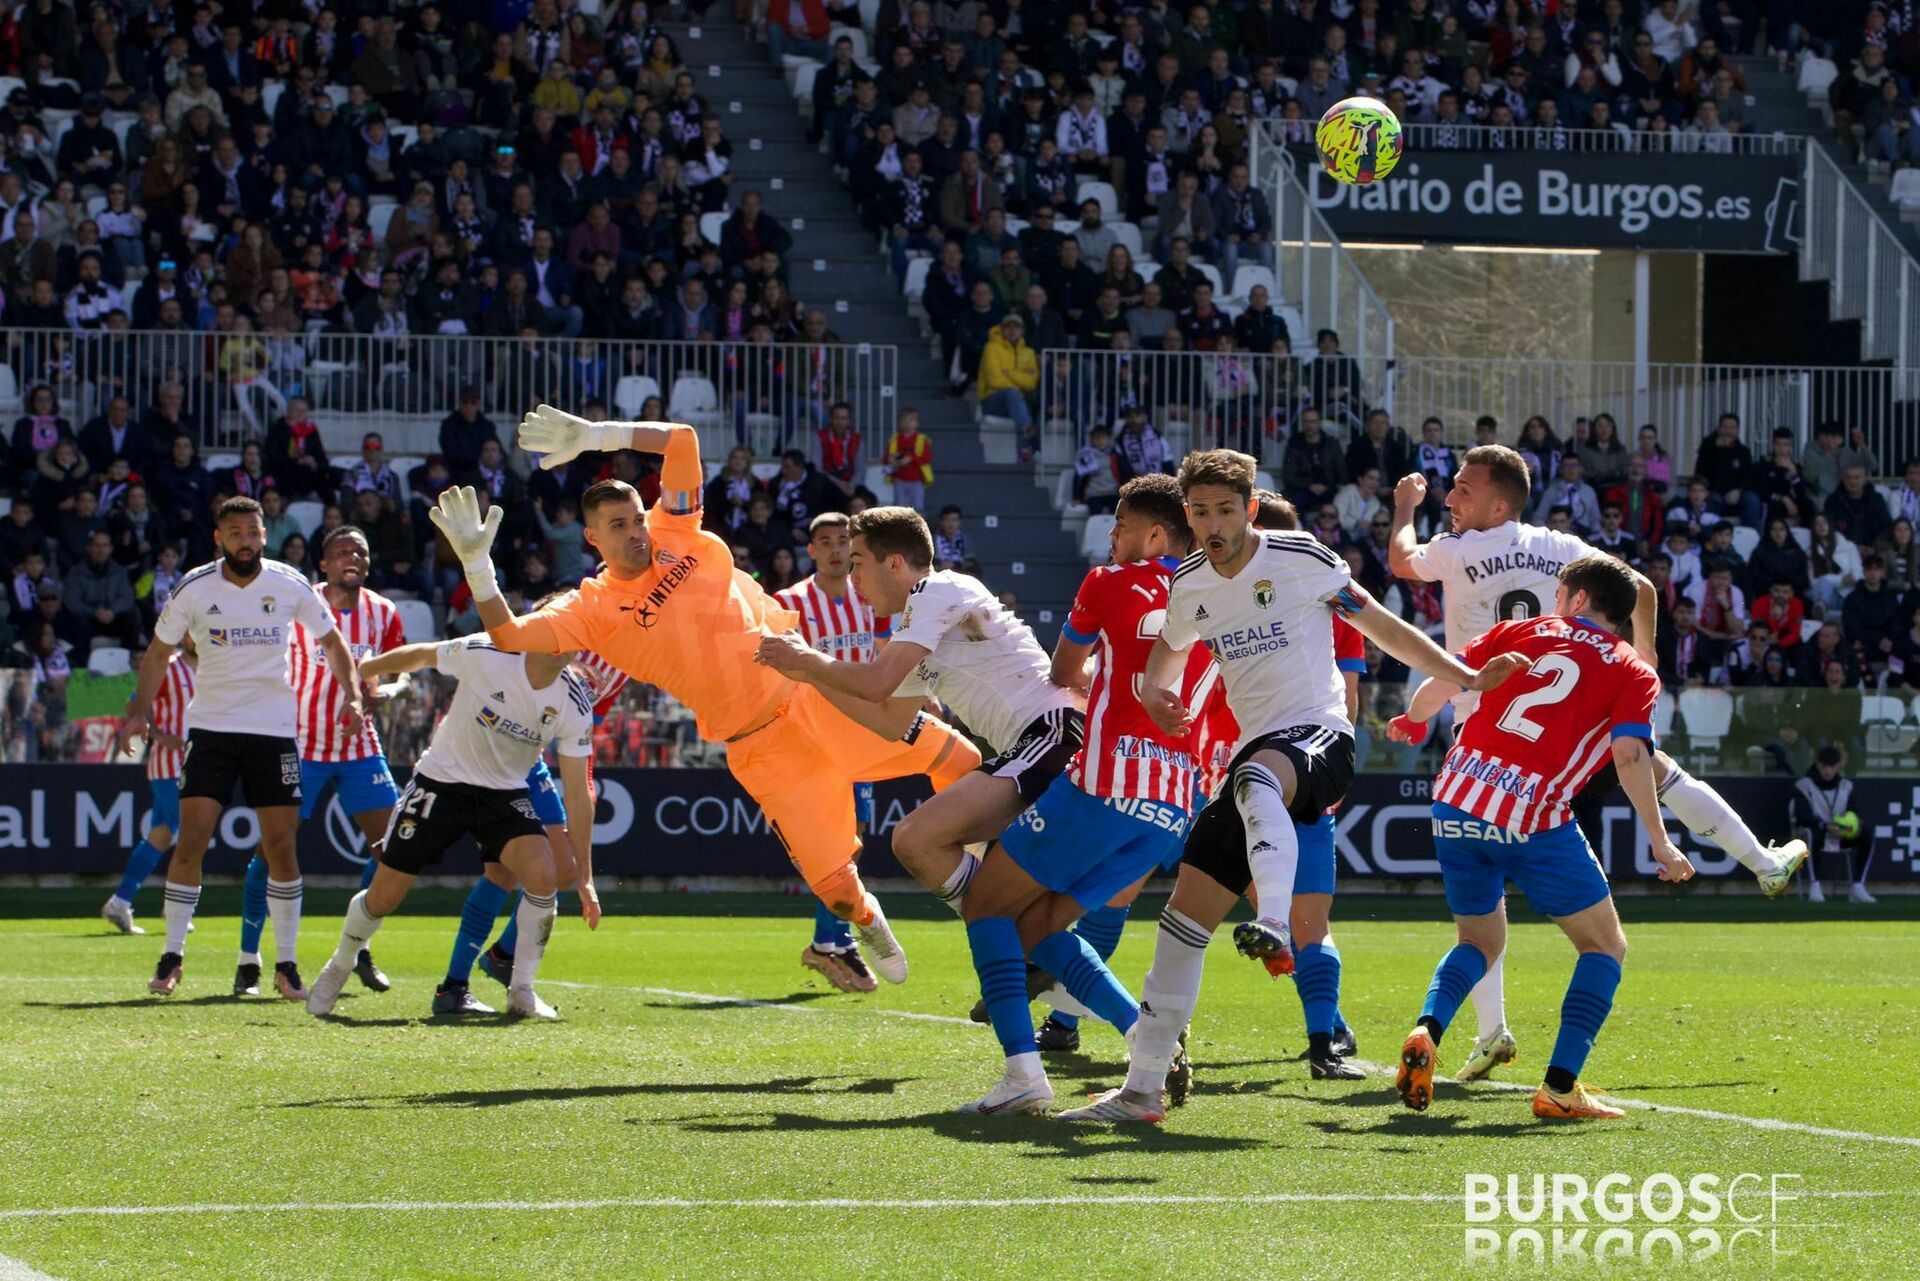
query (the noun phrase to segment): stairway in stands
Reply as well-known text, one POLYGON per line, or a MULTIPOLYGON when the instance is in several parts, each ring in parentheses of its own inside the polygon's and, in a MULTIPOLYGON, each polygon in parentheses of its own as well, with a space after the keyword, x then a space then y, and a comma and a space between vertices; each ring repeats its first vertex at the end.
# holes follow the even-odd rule
MULTIPOLYGON (((932 511, 951 502, 965 509, 967 534, 985 580, 996 591, 1010 589, 1018 596, 1021 614, 1049 646, 1087 565, 1030 469, 1014 464, 1011 438, 989 459, 970 399, 946 399, 941 366, 921 336, 889 269, 824 155, 805 139, 806 125, 771 54, 730 20, 668 26, 702 95, 721 117, 733 149, 734 191, 761 190, 769 213, 795 232, 790 265, 791 292, 805 305, 823 307, 833 329, 846 341, 896 345, 900 350, 894 404, 915 407, 933 444, 936 481, 927 500, 932 511)), ((867 463, 877 462, 894 425, 890 422, 859 423, 867 463)))

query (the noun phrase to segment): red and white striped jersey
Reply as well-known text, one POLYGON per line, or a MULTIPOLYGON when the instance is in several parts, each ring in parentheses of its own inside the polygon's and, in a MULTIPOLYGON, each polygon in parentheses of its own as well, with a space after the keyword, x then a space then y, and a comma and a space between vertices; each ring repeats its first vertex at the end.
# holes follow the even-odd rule
POLYGON ((1530 834, 1572 822, 1570 801, 1609 758, 1613 740, 1627 736, 1653 740, 1652 717, 1661 682, 1653 669, 1618 635, 1578 617, 1550 616, 1498 624, 1466 648, 1462 661, 1476 669, 1499 653, 1514 652, 1533 659, 1532 668, 1484 694, 1447 757, 1433 787, 1433 799, 1517 834, 1530 834))
POLYGON ((593 705, 593 713, 596 723, 603 717, 631 678, 592 651, 581 650, 575 663, 588 678, 588 686, 593 705))
MULTIPOLYGON (((309 631, 296 623, 291 647, 291 679, 297 696, 297 734, 301 758, 318 763, 349 761, 384 754, 372 717, 369 716, 358 736, 349 737, 342 723, 346 695, 335 679, 322 647, 309 631)), ((405 644, 397 607, 385 597, 363 586, 357 607, 350 611, 333 609, 334 622, 356 663, 405 644)), ((324 584, 312 588, 329 608, 324 584)))
POLYGON ((885 629, 877 624, 873 610, 857 593, 849 580, 844 597, 835 598, 820 586, 815 577, 809 576, 775 595, 776 602, 799 615, 802 635, 808 645, 840 661, 872 662, 879 641, 885 634, 885 629))
MULTIPOLYGON (((183 739, 186 735, 185 714, 195 689, 195 668, 177 651, 172 657, 152 706, 149 722, 152 731, 183 739)), ((184 761, 184 750, 164 747, 155 743, 148 751, 146 763, 149 780, 173 780, 181 777, 184 761)))
MULTIPOLYGON (((1066 637, 1080 644, 1096 643, 1096 667, 1089 695, 1084 745, 1069 765, 1070 780, 1089 795, 1160 801, 1188 810, 1194 803, 1195 767, 1193 733, 1172 737, 1158 728, 1138 700, 1145 664, 1165 621, 1168 589, 1176 562, 1169 559, 1099 567, 1084 578, 1065 628, 1066 637)), ((1204 647, 1196 647, 1190 654, 1182 698, 1192 707, 1199 686, 1210 679, 1215 665, 1204 647)))

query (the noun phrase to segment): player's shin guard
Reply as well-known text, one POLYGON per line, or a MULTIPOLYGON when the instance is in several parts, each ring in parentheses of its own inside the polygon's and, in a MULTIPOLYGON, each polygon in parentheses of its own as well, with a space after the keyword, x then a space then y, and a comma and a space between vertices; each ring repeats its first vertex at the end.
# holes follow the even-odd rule
POLYGON ((1182 1035, 1197 1005, 1205 954, 1212 933, 1169 905, 1161 914, 1153 964, 1144 980, 1138 1018, 1133 1031, 1131 1061, 1125 1088, 1127 1093, 1149 1095, 1157 1099, 1163 1089, 1182 1035))
POLYGON ((130 906, 135 896, 166 854, 143 838, 130 853, 125 871, 115 897, 130 906))
POLYGON ((1034 963, 1057 978, 1073 998, 1124 1033, 1133 1026, 1139 1016, 1138 1002, 1119 982, 1094 946, 1084 937, 1068 931, 1059 931, 1042 940, 1031 952, 1034 963))
POLYGON ((469 983, 477 955, 484 948, 501 909, 508 897, 509 892, 482 876, 471 891, 463 907, 446 977, 449 983, 469 983))
POLYGON ((265 860, 256 853, 249 861, 243 879, 242 911, 239 959, 242 964, 260 964, 260 943, 270 911, 268 895, 269 870, 265 860))
MULTIPOLYGON (((1118 947, 1131 907, 1106 905, 1084 915, 1072 926, 1072 932, 1088 943, 1100 960, 1107 961, 1118 947)), ((1069 1029, 1077 1028, 1079 1021, 1078 1015, 1055 1010, 1051 1016, 1056 1024, 1069 1029)))
POLYGON ((522 990, 531 988, 542 960, 557 913, 557 895, 540 896, 524 891, 514 920, 519 929, 515 949, 511 988, 522 990))
POLYGON ((166 930, 165 952, 177 955, 184 955, 185 940, 201 895, 201 886, 180 884, 167 881, 164 892, 164 918, 166 930))
POLYGON ((1305 945, 1296 951, 1296 966, 1293 977, 1303 1008, 1305 1027, 1310 1037, 1321 1035, 1331 1037, 1336 1025, 1342 965, 1341 956, 1335 944, 1329 939, 1320 943, 1305 945))
POLYGON ((817 903, 814 923, 813 946, 820 951, 846 951, 855 946, 850 925, 830 911, 824 903, 817 903))
POLYGON ((1026 986, 1026 964, 1017 926, 1010 917, 990 917, 966 923, 967 937, 991 1024, 1007 1058, 1009 1069, 1023 1076, 1042 1075, 1026 986))
POLYGON ((1471 993, 1476 1015, 1478 1039, 1484 1042, 1493 1037, 1505 1027, 1504 1008, 1504 948, 1487 969, 1483 977, 1474 984, 1471 993))
POLYGON ((1548 1086, 1562 1092, 1572 1088, 1611 1009, 1615 992, 1622 978, 1622 965, 1607 953, 1587 952, 1579 956, 1563 1001, 1561 1021, 1547 1075, 1548 1086))
POLYGON ((1457 944, 1441 961, 1435 970, 1419 1021, 1428 1026, 1436 1044, 1473 986, 1487 972, 1487 961, 1484 953, 1476 946, 1464 942, 1457 944))
POLYGON ((303 879, 297 877, 290 881, 268 880, 266 886, 269 913, 273 922, 276 944, 276 960, 280 963, 297 962, 297 941, 303 901, 303 879))
POLYGON ((1747 824, 1717 791, 1691 776, 1676 764, 1657 792, 1658 798, 1692 834, 1721 848, 1752 872, 1761 874, 1773 870, 1773 861, 1747 824))
POLYGON ((367 891, 359 891, 348 903, 341 939, 329 964, 343 971, 351 971, 361 951, 380 927, 381 919, 371 914, 366 907, 367 891))
POLYGON ((1235 804, 1244 823, 1250 869, 1261 918, 1286 923, 1290 918, 1292 897, 1299 856, 1298 836, 1279 781, 1268 767, 1249 760, 1235 770, 1233 780, 1235 804))

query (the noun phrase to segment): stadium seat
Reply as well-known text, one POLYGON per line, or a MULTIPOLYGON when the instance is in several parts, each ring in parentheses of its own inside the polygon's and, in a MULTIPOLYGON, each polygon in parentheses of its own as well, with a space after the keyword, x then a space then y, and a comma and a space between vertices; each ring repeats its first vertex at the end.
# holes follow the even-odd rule
POLYGON ((1837 65, 1829 60, 1804 54, 1799 61, 1795 90, 1811 101, 1817 96, 1823 98, 1838 75, 1837 65))
POLYGON ((1280 487, 1275 477, 1269 470, 1259 469, 1256 473, 1256 484, 1259 488, 1278 493, 1280 487))
POLYGON ((1803 619, 1800 638, 1801 643, 1805 643, 1813 638, 1818 632, 1822 624, 1819 619, 1803 619))
MULTIPOLYGON (((1913 701, 1913 719, 1916 724, 1920 726, 1920 696, 1916 696, 1913 701)), ((0 515, 4 515, 4 512, 0 512, 0 515)))
POLYGON ((792 85, 793 95, 802 115, 810 116, 812 111, 812 95, 814 86, 822 64, 809 60, 794 71, 792 85))
POLYGON ((1750 560, 1753 552, 1760 542, 1760 532, 1747 526, 1736 526, 1732 536, 1732 548, 1742 561, 1750 560))
POLYGON ((863 485, 875 495, 880 505, 891 505, 893 501, 893 483, 884 464, 875 463, 866 466, 863 477, 863 485))
POLYGON ((1053 490, 1052 505, 1056 510, 1064 512, 1072 505, 1075 474, 1071 469, 1062 469, 1057 477, 1053 490))
POLYGON ((1901 210, 1920 208, 1920 170, 1904 169, 1894 174, 1888 195, 1889 201, 1901 210))
POLYGON ((1869 694, 1862 696, 1861 706, 1862 724, 1867 725, 1878 723, 1898 724, 1906 718, 1907 706, 1903 700, 1896 696, 1869 694))
POLYGON ((203 466, 210 472, 216 472, 231 470, 239 466, 241 461, 239 453, 225 452, 217 452, 203 456, 202 461, 203 466))
POLYGON ((1248 300, 1253 287, 1266 287, 1270 296, 1270 304, 1279 291, 1272 269, 1258 264, 1244 264, 1237 267, 1229 296, 1236 300, 1248 300))
POLYGON ((865 32, 857 28, 836 25, 831 28, 826 41, 829 48, 834 47, 843 35, 852 42, 852 53, 855 61, 864 63, 869 57, 869 49, 868 40, 865 32))
POLYGON ((107 198, 103 195, 90 197, 85 201, 88 217, 97 219, 107 206, 107 198))
POLYGON ((1099 181, 1081 181, 1077 188, 1077 200, 1080 204, 1090 199, 1099 201, 1103 222, 1119 218, 1122 208, 1114 188, 1110 183, 1099 181))
POLYGON ((1653 725, 1657 738, 1665 740, 1671 733, 1676 713, 1676 705, 1674 697, 1663 689, 1657 696, 1653 716, 1653 725))
POLYGON ((1113 515, 1089 516, 1082 534, 1081 543, 1082 553, 1090 563, 1105 564, 1111 555, 1111 537, 1116 521, 1113 515))
POLYGON ((1219 269, 1211 264, 1199 261, 1197 257, 1190 264, 1211 282, 1216 301, 1227 296, 1223 280, 1219 269))
POLYGON ((395 215, 398 208, 397 203, 371 204, 367 212, 369 226, 377 244, 385 244, 389 225, 395 215))
POLYGON ((637 419, 647 399, 660 394, 660 389, 656 379, 641 375, 628 375, 620 378, 615 388, 614 399, 615 409, 628 421, 637 419))
POLYGON ((694 375, 682 375, 673 384, 668 407, 669 416, 673 421, 689 423, 697 427, 717 427, 721 420, 718 391, 710 379, 694 375))
POLYGON ((878 17, 881 9, 881 0, 859 0, 858 7, 862 27, 869 31, 876 30, 878 17))
POLYGON ((0 362, 0 412, 17 413, 22 409, 22 399, 15 375, 10 365, 0 362))
POLYGON ((285 81, 268 77, 261 86, 261 103, 266 118, 270 121, 274 120, 279 102, 287 87, 285 81))
POLYGON ((0 496, 0 518, 3 518, 11 512, 13 505, 13 499, 10 497, 0 496))
POLYGON ((329 84, 324 87, 327 94, 334 102, 337 108, 345 106, 350 98, 348 87, 341 84, 329 84))
POLYGON ((129 650, 121 646, 103 645, 92 648, 87 663, 87 670, 94 675, 105 676, 125 675, 131 671, 131 654, 129 650))
POLYGON ((708 242, 717 246, 720 244, 724 227, 728 216, 725 212, 718 211, 704 213, 700 216, 699 225, 702 238, 708 242))
MULTIPOLYGON (((1123 220, 1115 220, 1107 224, 1115 234, 1116 241, 1127 248, 1136 265, 1136 271, 1144 252, 1144 240, 1139 227, 1133 223, 1123 220)), ((1082 184, 1082 191, 1090 184, 1082 184)))
POLYGON ((323 503, 312 501, 301 501, 287 504, 286 513, 302 531, 311 536, 312 532, 318 529, 325 515, 325 509, 323 503))
POLYGON ((903 294, 910 304, 910 309, 917 313, 921 311, 921 300, 924 296, 926 281, 931 269, 932 258, 918 258, 908 261, 903 284, 903 294))
POLYGON ((416 600, 403 600, 395 599, 394 604, 402 625, 405 640, 410 643, 436 640, 437 634, 432 608, 427 602, 416 600))
POLYGON ((1724 690, 1712 688, 1687 688, 1679 695, 1679 715, 1686 731, 1690 748, 1697 758, 1717 757, 1731 724, 1733 708, 1731 696, 1724 690))
POLYGON ((1803 552, 1810 552, 1812 535, 1810 529, 1800 526, 1793 526, 1790 531, 1795 541, 1803 552))

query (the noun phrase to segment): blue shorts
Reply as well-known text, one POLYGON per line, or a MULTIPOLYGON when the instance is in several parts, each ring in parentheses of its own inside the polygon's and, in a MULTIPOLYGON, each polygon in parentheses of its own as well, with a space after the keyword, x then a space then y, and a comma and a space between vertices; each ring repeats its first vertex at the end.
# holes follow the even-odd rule
POLYGON ((875 809, 875 785, 869 781, 854 784, 854 796, 857 821, 863 829, 871 829, 874 823, 875 809))
POLYGON ((302 793, 300 815, 301 821, 310 820, 320 804, 325 787, 331 783, 344 811, 350 816, 377 810, 390 810, 399 798, 385 756, 375 755, 356 760, 325 763, 302 759, 300 763, 302 793))
POLYGON ((1491 913, 1500 907, 1508 878, 1518 885, 1533 909, 1553 919, 1573 915, 1609 898, 1610 890, 1604 871, 1576 822, 1524 836, 1511 834, 1450 805, 1432 805, 1434 844, 1443 875, 1448 906, 1455 915, 1474 916, 1491 913))
POLYGON ((1294 823, 1298 844, 1298 859, 1293 887, 1293 894, 1334 894, 1336 885, 1335 816, 1323 815, 1317 822, 1310 824, 1294 823))
POLYGON ((1000 836, 1001 845, 1023 871, 1049 890, 1070 896, 1086 910, 1095 910, 1151 872, 1178 858, 1189 820, 1187 812, 1167 803, 1095 797, 1085 792, 1063 774, 1000 836))
POLYGON ((544 758, 536 764, 527 777, 527 785, 536 816, 543 827, 565 826, 567 822, 567 813, 561 792, 544 758))
POLYGON ((151 825, 165 827, 178 836, 180 820, 180 785, 178 779, 151 779, 149 783, 151 798, 151 825))

